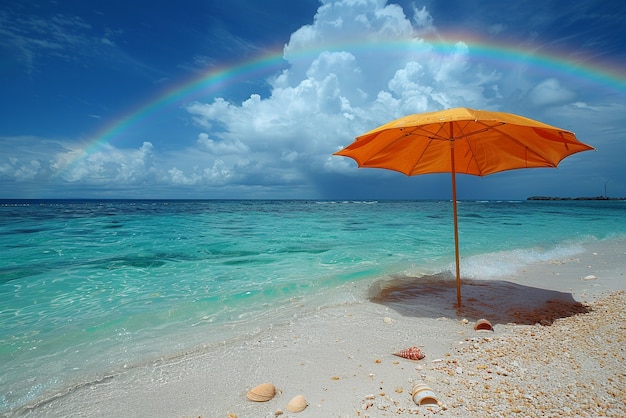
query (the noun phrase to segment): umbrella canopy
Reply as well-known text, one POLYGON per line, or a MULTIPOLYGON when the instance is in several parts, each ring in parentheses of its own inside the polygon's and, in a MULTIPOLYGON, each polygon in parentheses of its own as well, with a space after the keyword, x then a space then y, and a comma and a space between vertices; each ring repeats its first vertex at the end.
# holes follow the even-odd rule
POLYGON ((461 307, 461 286, 459 260, 458 229, 456 195, 456 173, 460 173, 481 176, 508 170, 538 167, 555 167, 567 156, 594 148, 577 140, 574 133, 527 118, 509 113, 478 110, 466 108, 456 108, 434 112, 409 115, 380 126, 360 136, 350 145, 334 154, 354 159, 359 167, 382 168, 400 172, 408 176, 433 173, 451 173, 456 262, 457 304, 461 307))

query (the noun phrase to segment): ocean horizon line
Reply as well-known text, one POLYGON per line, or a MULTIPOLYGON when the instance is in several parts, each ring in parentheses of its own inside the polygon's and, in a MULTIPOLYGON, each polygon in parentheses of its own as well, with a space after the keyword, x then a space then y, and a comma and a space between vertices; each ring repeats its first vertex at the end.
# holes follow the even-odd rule
MULTIPOLYGON (((239 201, 244 202, 360 202, 452 202, 451 198, 427 198, 403 199, 381 198, 87 198, 78 197, 74 198, 0 198, 0 203, 37 202, 235 202, 239 201)), ((601 200, 601 201, 614 200, 626 200, 626 197, 615 197, 597 196, 589 197, 585 196, 571 197, 547 196, 530 196, 525 198, 475 198, 457 199, 458 202, 513 202, 536 201, 601 200)))

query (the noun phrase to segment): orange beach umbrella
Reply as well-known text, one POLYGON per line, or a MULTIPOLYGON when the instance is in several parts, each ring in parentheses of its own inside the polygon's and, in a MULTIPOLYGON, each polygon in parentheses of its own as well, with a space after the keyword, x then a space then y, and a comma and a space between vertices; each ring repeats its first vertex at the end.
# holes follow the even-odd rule
POLYGON ((594 148, 577 140, 574 133, 514 114, 461 108, 455 108, 439 111, 405 116, 374 129, 360 136, 350 145, 334 154, 354 159, 359 167, 382 168, 401 172, 408 176, 432 173, 451 173, 456 266, 457 304, 461 307, 461 288, 459 256, 456 186, 456 173, 460 173, 481 176, 508 170, 538 167, 555 167, 567 156, 594 148))

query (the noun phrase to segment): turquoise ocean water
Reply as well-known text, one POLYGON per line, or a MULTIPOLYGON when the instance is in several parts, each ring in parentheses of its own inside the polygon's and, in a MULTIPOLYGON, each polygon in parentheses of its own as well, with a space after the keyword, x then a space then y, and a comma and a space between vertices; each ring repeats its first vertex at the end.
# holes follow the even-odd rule
MULTIPOLYGON (((454 251, 451 202, 442 201, 0 201, 0 415, 114 374, 116 370, 139 367, 152 361, 254 333, 292 313, 293 300, 307 301, 312 310, 342 302, 352 297, 357 303, 364 293, 350 291, 394 274, 424 275, 454 270, 454 251)), ((626 237, 626 201, 459 201, 459 227, 463 277, 488 278, 511 274, 528 263, 578 254, 586 242, 626 237)))

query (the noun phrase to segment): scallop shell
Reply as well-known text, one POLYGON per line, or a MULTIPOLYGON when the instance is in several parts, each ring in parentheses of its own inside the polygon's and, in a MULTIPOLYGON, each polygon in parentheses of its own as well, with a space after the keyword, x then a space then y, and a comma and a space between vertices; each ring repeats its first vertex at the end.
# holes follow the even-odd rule
POLYGON ((273 398, 276 394, 276 389, 274 385, 270 383, 263 383, 249 390, 246 396, 249 399, 256 402, 264 402, 268 401, 273 398))
POLYGON ((476 331, 493 331, 493 327, 491 323, 487 320, 485 319, 481 319, 476 322, 474 329, 476 331))
POLYGON ((405 349, 393 354, 400 357, 412 360, 420 360, 426 357, 426 356, 418 347, 414 346, 409 348, 405 349))
POLYGON ((298 395, 293 398, 287 403, 286 408, 289 411, 293 413, 301 412, 302 411, 308 406, 308 402, 306 400, 303 395, 298 395))

